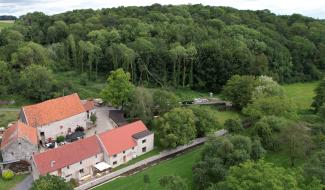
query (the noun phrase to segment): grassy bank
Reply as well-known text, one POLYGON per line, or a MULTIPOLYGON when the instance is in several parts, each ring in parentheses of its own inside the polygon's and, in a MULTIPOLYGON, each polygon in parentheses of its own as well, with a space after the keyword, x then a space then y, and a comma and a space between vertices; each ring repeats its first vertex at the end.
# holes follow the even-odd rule
POLYGON ((25 179, 26 175, 19 175, 15 176, 12 180, 3 180, 0 176, 0 189, 3 190, 9 190, 13 189, 16 185, 25 179))
POLYGON ((179 156, 175 158, 170 160, 164 161, 159 164, 144 170, 131 176, 118 178, 110 182, 96 188, 96 190, 108 190, 106 189, 123 190, 127 189, 130 190, 140 190, 145 188, 147 189, 164 190, 159 184, 159 180, 162 176, 171 175, 176 175, 180 176, 185 179, 191 189, 193 189, 192 174, 192 167, 200 155, 202 148, 197 148, 192 151, 179 156), (150 178, 150 183, 145 185, 143 178, 146 173, 150 178))

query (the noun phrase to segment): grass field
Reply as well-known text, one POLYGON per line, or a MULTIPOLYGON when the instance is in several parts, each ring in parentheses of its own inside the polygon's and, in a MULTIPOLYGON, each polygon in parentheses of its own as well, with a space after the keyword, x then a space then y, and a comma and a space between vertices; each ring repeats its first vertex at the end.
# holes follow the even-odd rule
POLYGON ((13 189, 13 187, 23 180, 26 176, 27 175, 19 175, 15 176, 12 180, 3 180, 0 176, 0 189, 3 190, 9 190, 13 189))
POLYGON ((314 91, 318 84, 318 82, 312 82, 308 83, 296 83, 294 84, 284 85, 285 92, 288 97, 290 97, 297 106, 298 112, 303 112, 308 110, 309 109, 315 95, 314 91))
POLYGON ((18 117, 19 112, 15 111, 0 111, 0 127, 7 127, 8 123, 14 121, 16 121, 18 117))
POLYGON ((171 160, 164 161, 161 163, 131 176, 118 178, 110 182, 96 188, 96 190, 106 190, 110 189, 115 190, 134 190, 151 189, 158 190, 163 189, 159 184, 159 179, 164 176, 169 175, 177 175, 182 177, 187 183, 191 189, 193 189, 192 176, 192 167, 200 155, 202 148, 197 148, 190 152, 186 153, 171 160), (149 175, 150 179, 150 183, 146 186, 143 179, 145 174, 149 175))
POLYGON ((9 21, 5 20, 2 20, 4 21, 0 21, 0 32, 1 30, 2 29, 7 28, 13 25, 14 21, 8 20, 9 21))

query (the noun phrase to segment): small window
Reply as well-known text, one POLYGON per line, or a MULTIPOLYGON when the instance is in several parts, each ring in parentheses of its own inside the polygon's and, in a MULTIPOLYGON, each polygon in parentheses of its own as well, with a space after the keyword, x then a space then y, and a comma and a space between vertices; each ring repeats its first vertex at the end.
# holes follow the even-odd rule
POLYGON ((143 147, 142 150, 142 152, 146 152, 146 147, 143 147))
POLYGON ((68 169, 71 167, 67 166, 67 170, 68 169))
POLYGON ((118 156, 116 154, 112 156, 115 158, 118 156))
POLYGON ((95 158, 97 158, 97 154, 96 153, 95 158))
POLYGON ((146 143, 146 139, 144 139, 143 138, 142 143, 146 143))
POLYGON ((125 151, 123 151, 123 154, 125 154, 125 151))
POLYGON ((70 175, 65 176, 65 178, 71 177, 72 175, 73 174, 68 174, 70 175))
POLYGON ((132 150, 136 149, 134 148, 136 147, 132 147, 132 150))
POLYGON ((20 145, 21 145, 21 142, 17 143, 20 145))
POLYGON ((80 161, 80 164, 82 164, 82 161, 80 161))
POLYGON ((40 132, 40 136, 45 136, 45 133, 44 132, 40 132))
POLYGON ((11 152, 11 155, 14 155, 14 152, 11 152))
POLYGON ((117 163, 117 161, 115 161, 114 160, 113 165, 116 165, 117 163))
POLYGON ((60 129, 63 129, 63 126, 61 124, 60 129))
POLYGON ((84 169, 80 169, 79 171, 80 173, 84 173, 84 169))

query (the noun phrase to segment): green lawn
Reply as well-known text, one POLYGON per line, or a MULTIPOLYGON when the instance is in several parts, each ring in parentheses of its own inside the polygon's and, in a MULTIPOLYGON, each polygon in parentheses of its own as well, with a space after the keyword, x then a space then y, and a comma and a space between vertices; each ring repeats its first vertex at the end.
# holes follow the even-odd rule
POLYGON ((159 151, 156 147, 155 149, 149 152, 134 159, 133 159, 130 161, 115 168, 112 170, 115 171, 125 167, 133 164, 140 161, 145 159, 159 154, 159 151))
POLYGON ((287 154, 283 152, 274 152, 268 151, 265 157, 265 161, 273 163, 277 166, 280 166, 285 168, 297 168, 303 165, 304 161, 303 159, 297 159, 295 162, 295 166, 293 167, 291 165, 289 158, 287 154))
POLYGON ((19 112, 15 111, 0 111, 0 127, 7 127, 8 123, 14 121, 15 121, 19 118, 18 117, 19 112))
POLYGON ((314 91, 318 84, 318 82, 311 82, 309 83, 298 83, 286 85, 284 85, 284 87, 286 95, 290 97, 297 105, 298 112, 303 112, 309 109, 315 95, 314 91))
POLYGON ((12 26, 14 21, 0 21, 0 32, 1 30, 1 29, 10 27, 11 26, 12 26))
POLYGON ((117 190, 139 190, 144 189, 145 186, 143 178, 145 174, 149 175, 150 179, 150 183, 146 189, 152 189, 156 190, 163 189, 159 184, 159 179, 164 176, 169 175, 177 175, 182 177, 187 183, 190 187, 190 189, 193 189, 192 174, 192 167, 200 155, 202 149, 201 147, 189 152, 184 154, 173 159, 165 161, 157 165, 153 166, 131 176, 118 178, 110 182, 96 188, 96 190, 110 190, 108 189, 117 190))
POLYGON ((16 176, 11 180, 8 181, 4 180, 0 177, 0 189, 3 190, 10 190, 14 187, 26 177, 26 175, 18 175, 16 176))

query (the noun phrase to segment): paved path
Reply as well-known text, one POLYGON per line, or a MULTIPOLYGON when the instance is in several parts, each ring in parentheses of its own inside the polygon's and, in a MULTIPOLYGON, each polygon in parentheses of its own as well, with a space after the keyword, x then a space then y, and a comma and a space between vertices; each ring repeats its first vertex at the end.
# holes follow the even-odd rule
POLYGON ((0 111, 13 111, 17 112, 21 110, 18 108, 0 108, 0 111))
POLYGON ((33 178, 31 174, 29 174, 23 181, 16 185, 16 187, 11 190, 27 190, 31 188, 33 182, 33 178))
MULTIPOLYGON (((190 143, 186 145, 180 146, 174 149, 162 151, 159 155, 156 155, 138 162, 134 164, 121 169, 98 178, 95 178, 75 188, 75 190, 85 190, 109 181, 110 180, 115 178, 127 172, 138 168, 159 160, 166 157, 182 151, 200 144, 202 144, 208 139, 205 137, 201 138, 198 138, 194 140, 190 143)), ((224 130, 220 130, 215 133, 216 136, 221 136, 226 135, 227 131, 223 129, 224 130)))

